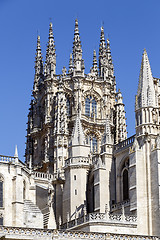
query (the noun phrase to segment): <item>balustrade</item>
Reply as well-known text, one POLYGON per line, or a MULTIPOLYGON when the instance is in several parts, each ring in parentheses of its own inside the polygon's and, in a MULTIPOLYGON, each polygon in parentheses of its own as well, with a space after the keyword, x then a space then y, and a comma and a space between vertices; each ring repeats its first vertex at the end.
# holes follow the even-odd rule
POLYGON ((48 239, 60 239, 58 240, 65 239, 76 239, 74 240, 83 239, 101 239, 124 240, 122 239, 129 240, 160 240, 160 237, 152 236, 132 235, 119 234, 109 233, 99 233, 89 232, 91 233, 86 232, 74 231, 52 230, 42 229, 38 229, 11 227, 6 227, 0 226, 0 236, 5 236, 5 238, 10 239, 37 239, 47 240, 48 239))
POLYGON ((129 146, 132 144, 133 144, 133 143, 135 139, 135 135, 131 136, 131 137, 126 139, 123 141, 119 143, 114 146, 114 150, 117 151, 129 146))
POLYGON ((0 155, 0 162, 9 163, 15 163, 15 161, 16 157, 8 156, 0 155))
POLYGON ((137 217, 133 215, 126 215, 126 216, 122 214, 111 214, 107 212, 105 213, 89 213, 89 214, 76 219, 71 221, 66 224, 62 224, 61 227, 61 229, 64 229, 71 228, 78 225, 85 223, 96 222, 101 223, 99 222, 114 223, 118 223, 133 224, 135 225, 137 221, 137 217), (74 226, 72 225, 75 224, 74 226))

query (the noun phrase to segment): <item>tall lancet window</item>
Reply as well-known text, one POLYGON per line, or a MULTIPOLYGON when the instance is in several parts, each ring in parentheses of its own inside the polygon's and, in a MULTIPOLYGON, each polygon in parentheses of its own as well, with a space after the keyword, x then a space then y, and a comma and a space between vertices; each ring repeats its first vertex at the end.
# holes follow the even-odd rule
POLYGON ((129 183, 128 172, 129 164, 129 160, 127 159, 124 163, 122 167, 121 175, 121 179, 122 193, 122 200, 125 201, 123 200, 128 200, 129 198, 129 183))
POLYGON ((97 117, 97 103, 94 97, 92 100, 92 115, 96 115, 94 116, 97 117))
POLYGON ((70 102, 69 98, 67 98, 66 103, 67 111, 67 115, 70 116, 71 114, 71 109, 70 102))
POLYGON ((126 168, 123 172, 123 200, 125 200, 129 199, 129 193, 128 178, 128 171, 126 168))
POLYGON ((91 97, 93 96, 88 96, 85 100, 85 115, 91 117, 95 117, 93 116, 97 117, 97 103, 95 99, 96 98, 91 97))
POLYGON ((88 96, 85 101, 85 114, 86 116, 90 116, 90 99, 88 96))

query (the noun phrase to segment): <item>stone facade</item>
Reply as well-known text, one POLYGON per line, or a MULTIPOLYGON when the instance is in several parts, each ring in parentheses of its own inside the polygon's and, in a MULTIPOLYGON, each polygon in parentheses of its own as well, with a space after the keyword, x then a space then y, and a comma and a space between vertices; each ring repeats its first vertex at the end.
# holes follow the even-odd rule
POLYGON ((56 55, 52 24, 50 24, 45 64, 43 63, 40 42, 40 37, 38 35, 35 64, 35 73, 32 98, 28 116, 26 151, 25 155, 26 159, 25 164, 18 159, 17 150, 14 157, 1 156, 0 161, 0 219, 2 227, 0 233, 7 238, 15 238, 16 230, 20 238, 25 239, 24 228, 28 228, 28 238, 37 239, 37 230, 42 239, 60 239, 65 238, 88 239, 93 238, 100 239, 120 238, 126 234, 136 237, 137 235, 160 236, 160 188, 160 138, 159 134, 160 122, 160 90, 159 79, 153 77, 146 49, 143 54, 135 106, 136 134, 127 139, 126 120, 122 94, 120 90, 116 91, 116 86, 109 39, 105 40, 103 26, 101 30, 98 64, 95 49, 93 53, 93 64, 88 75, 84 71, 84 61, 82 57, 82 49, 77 18, 74 32, 73 49, 69 61, 69 69, 63 68, 60 75, 56 75, 56 55), (60 229, 57 231, 41 230, 37 228, 60 229), (10 237, 6 225, 13 233, 10 237), (82 236, 74 231, 83 231, 82 236), (29 228, 34 228, 33 233, 29 228), (66 235, 65 230, 70 231, 66 235))

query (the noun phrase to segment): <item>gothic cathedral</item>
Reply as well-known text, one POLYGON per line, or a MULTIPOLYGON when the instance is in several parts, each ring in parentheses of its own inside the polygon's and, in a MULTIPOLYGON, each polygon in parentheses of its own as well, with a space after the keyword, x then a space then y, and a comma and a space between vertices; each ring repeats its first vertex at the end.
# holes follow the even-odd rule
POLYGON ((69 59, 69 66, 68 71, 64 66, 60 75, 56 75, 56 53, 52 25, 49 26, 49 35, 45 62, 43 62, 40 43, 40 36, 38 36, 35 63, 35 72, 31 103, 28 116, 26 149, 25 156, 25 164, 19 161, 17 152, 10 162, 6 156, 5 161, 0 160, 0 192, 3 197, 6 185, 5 181, 11 182, 14 193, 11 199, 0 201, 2 206, 0 222, 5 226, 16 227, 56 229, 62 232, 67 231, 80 231, 88 233, 94 232, 101 233, 155 236, 160 236, 160 110, 160 88, 159 79, 153 77, 146 49, 143 53, 138 88, 135 103, 135 135, 127 138, 126 120, 122 94, 120 90, 117 91, 109 39, 105 39, 103 26, 101 29, 98 62, 95 49, 93 53, 93 64, 88 74, 85 73, 85 69, 78 25, 78 21, 76 18, 74 32, 73 49, 69 59), (5 205, 7 202, 13 206, 10 212, 5 205), (12 214, 12 220, 7 221, 7 214, 12 214), (8 180, 11 175, 12 179, 8 180))

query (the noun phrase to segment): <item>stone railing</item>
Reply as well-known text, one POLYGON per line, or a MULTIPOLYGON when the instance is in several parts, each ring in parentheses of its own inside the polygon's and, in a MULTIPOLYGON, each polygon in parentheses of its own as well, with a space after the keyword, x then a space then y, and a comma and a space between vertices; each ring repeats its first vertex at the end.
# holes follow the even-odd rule
POLYGON ((17 158, 12 156, 8 156, 0 155, 0 162, 7 163, 15 163, 15 161, 17 158))
POLYGON ((40 172, 35 172, 37 171, 33 172, 34 177, 39 179, 43 179, 52 180, 53 179, 53 175, 51 174, 40 172))
POLYGON ((66 160, 65 161, 65 166, 67 166, 73 164, 82 163, 86 164, 90 164, 91 162, 90 158, 86 157, 73 157, 71 158, 70 158, 66 160))
POLYGON ((130 240, 160 240, 160 237, 153 236, 133 235, 120 234, 108 233, 101 233, 89 232, 91 233, 78 231, 72 231, 52 230, 38 229, 9 227, 2 227, 1 225, 0 230, 0 238, 3 239, 30 239, 38 239, 47 240, 56 239, 60 240, 65 239, 73 239, 77 240, 82 239, 98 239, 111 240, 109 239, 116 240, 123 240, 121 239, 130 240))
POLYGON ((70 229, 81 224, 86 223, 96 222, 97 223, 107 223, 111 224, 111 223, 115 224, 116 223, 121 224, 119 223, 126 224, 130 224, 137 225, 137 217, 134 215, 115 214, 111 214, 107 212, 105 213, 90 213, 86 215, 68 222, 61 225, 60 228, 61 229, 70 229))
POLYGON ((114 151, 118 151, 124 149, 122 148, 126 148, 133 144, 133 143, 135 139, 135 135, 132 136, 119 143, 114 146, 114 151))

